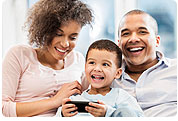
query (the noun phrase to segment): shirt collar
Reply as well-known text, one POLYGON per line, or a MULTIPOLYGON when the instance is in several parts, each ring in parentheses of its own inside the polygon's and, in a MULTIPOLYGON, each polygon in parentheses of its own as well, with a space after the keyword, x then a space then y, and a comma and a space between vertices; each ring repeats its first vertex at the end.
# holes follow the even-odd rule
POLYGON ((170 66, 170 62, 164 57, 164 54, 159 51, 156 51, 156 55, 159 61, 159 63, 163 63, 168 66, 170 66))

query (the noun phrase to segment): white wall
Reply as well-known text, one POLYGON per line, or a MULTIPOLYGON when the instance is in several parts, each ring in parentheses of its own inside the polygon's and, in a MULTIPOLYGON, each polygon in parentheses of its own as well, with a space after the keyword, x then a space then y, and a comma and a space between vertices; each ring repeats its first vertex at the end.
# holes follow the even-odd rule
POLYGON ((127 12, 136 8, 137 6, 137 0, 115 0, 115 43, 118 43, 117 39, 118 41, 118 29, 119 23, 123 15, 127 12))
POLYGON ((25 32, 23 31, 22 27, 24 24, 26 15, 27 7, 27 0, 4 0, 2 3, 2 57, 6 53, 10 46, 11 46, 18 43, 27 43, 27 37, 25 32))

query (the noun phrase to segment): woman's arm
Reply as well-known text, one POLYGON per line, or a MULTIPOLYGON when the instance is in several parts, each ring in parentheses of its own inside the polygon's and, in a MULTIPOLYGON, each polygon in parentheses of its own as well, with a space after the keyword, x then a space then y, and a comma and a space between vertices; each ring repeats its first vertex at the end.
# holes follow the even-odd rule
POLYGON ((44 112, 54 108, 57 108, 62 105, 62 100, 65 98, 67 98, 72 95, 76 93, 81 94, 81 86, 78 81, 74 81, 74 82, 64 84, 55 96, 49 99, 39 101, 29 102, 21 103, 17 103, 16 108, 17 112, 17 116, 23 116, 23 117, 36 115, 44 112))
POLYGON ((45 99, 47 100, 43 100, 31 102, 17 103, 16 104, 16 109, 17 117, 26 117, 36 115, 51 109, 55 108, 54 104, 53 104, 51 99, 45 99))
POLYGON ((22 52, 21 52, 19 47, 14 47, 9 51, 3 61, 2 82, 2 112, 4 116, 8 116, 12 117, 19 116, 30 116, 37 115, 44 112, 54 108, 58 108, 61 104, 63 98, 66 98, 70 96, 75 93, 80 93, 81 87, 79 83, 77 81, 72 83, 64 84, 55 96, 49 99, 39 100, 41 101, 27 102, 20 102, 16 103, 15 101, 16 97, 16 93, 19 85, 19 81, 24 71, 23 66, 23 61, 21 61, 23 56, 22 52))
POLYGON ((2 112, 4 116, 13 117, 17 116, 16 115, 16 103, 14 102, 15 98, 19 83, 19 79, 22 72, 21 64, 18 57, 21 57, 19 56, 20 54, 19 47, 15 46, 10 49, 6 55, 3 60, 2 67, 2 112))

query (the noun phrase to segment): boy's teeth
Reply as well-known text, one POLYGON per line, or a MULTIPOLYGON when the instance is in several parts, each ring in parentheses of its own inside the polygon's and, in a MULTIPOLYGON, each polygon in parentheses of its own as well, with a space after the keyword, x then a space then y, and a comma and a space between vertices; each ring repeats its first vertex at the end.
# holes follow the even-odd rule
POLYGON ((95 79, 100 79, 98 80, 103 79, 105 78, 101 76, 92 76, 94 75, 90 76, 95 79))

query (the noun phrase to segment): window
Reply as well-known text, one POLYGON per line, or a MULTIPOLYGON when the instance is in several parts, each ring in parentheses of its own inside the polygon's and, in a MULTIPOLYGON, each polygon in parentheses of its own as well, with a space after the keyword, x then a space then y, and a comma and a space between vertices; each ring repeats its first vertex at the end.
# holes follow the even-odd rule
POLYGON ((173 58, 177 57, 177 51, 176 53, 177 45, 176 47, 177 43, 176 44, 177 40, 177 27, 176 29, 177 24, 176 22, 177 14, 176 1, 174 0, 137 0, 137 4, 138 8, 147 12, 151 15, 157 20, 158 26, 158 33, 161 37, 160 45, 159 50, 160 50, 164 53, 166 57, 173 58))

